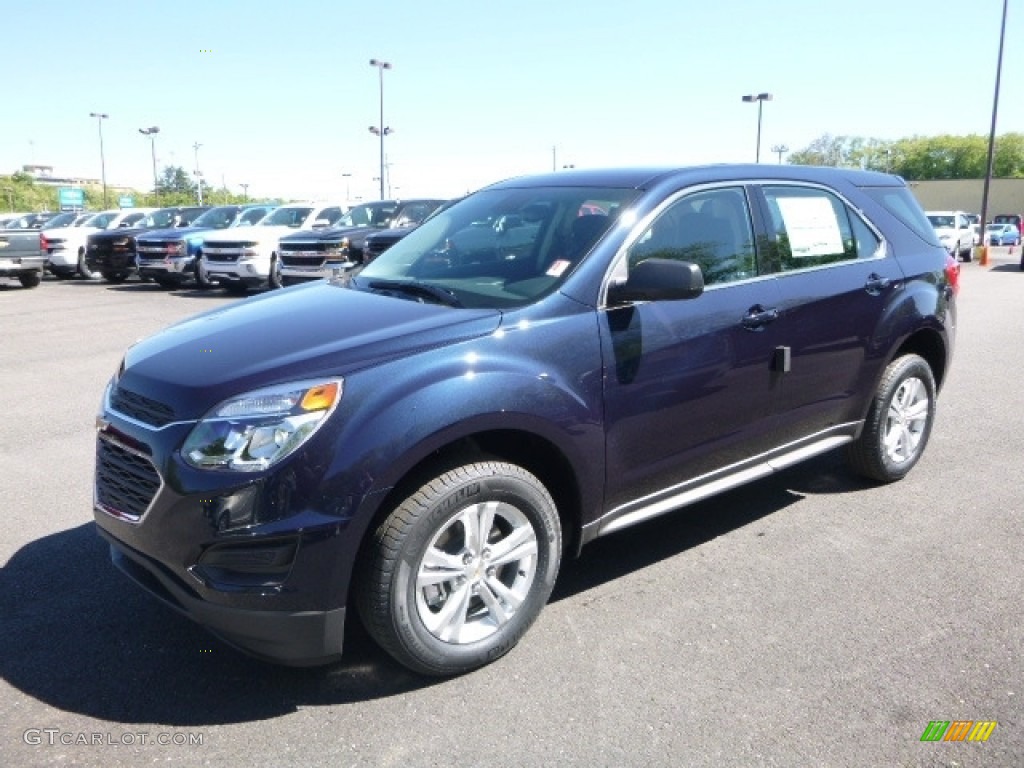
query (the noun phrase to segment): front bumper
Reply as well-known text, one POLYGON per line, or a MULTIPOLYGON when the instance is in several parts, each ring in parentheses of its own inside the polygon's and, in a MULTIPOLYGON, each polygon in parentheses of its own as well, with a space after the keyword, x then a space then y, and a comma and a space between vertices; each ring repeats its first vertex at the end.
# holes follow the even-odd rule
POLYGON ((295 666, 309 666, 330 663, 342 655, 346 611, 345 607, 321 611, 282 611, 246 609, 214 604, 199 598, 156 561, 124 544, 102 528, 98 528, 99 533, 110 545, 112 561, 119 569, 167 606, 205 627, 231 645, 246 653, 272 662, 295 666))

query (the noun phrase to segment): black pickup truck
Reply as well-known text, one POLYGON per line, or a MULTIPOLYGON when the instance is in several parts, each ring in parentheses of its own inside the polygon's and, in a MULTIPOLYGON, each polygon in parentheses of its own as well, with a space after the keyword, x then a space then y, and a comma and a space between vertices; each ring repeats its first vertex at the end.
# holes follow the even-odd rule
POLYGON ((100 273, 108 283, 120 283, 137 270, 136 235, 150 230, 189 226, 191 222, 212 206, 198 206, 182 207, 178 206, 159 209, 151 213, 136 226, 131 228, 98 232, 88 237, 85 260, 89 271, 100 273))

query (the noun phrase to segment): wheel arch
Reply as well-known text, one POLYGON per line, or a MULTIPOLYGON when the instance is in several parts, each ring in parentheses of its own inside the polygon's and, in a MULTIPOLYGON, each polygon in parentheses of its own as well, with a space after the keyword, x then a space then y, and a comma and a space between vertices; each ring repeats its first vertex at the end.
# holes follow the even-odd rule
POLYGON ((897 348, 890 361, 908 354, 915 354, 921 357, 928 363, 935 381, 937 391, 941 389, 945 379, 948 361, 948 348, 940 333, 933 328, 923 328, 913 333, 897 348))
POLYGON ((563 555, 577 555, 582 545, 583 502, 579 478, 570 458, 558 445, 536 432, 510 427, 497 427, 462 435, 435 446, 403 470, 385 494, 361 536, 358 549, 360 561, 372 539, 372 534, 396 506, 425 483, 444 472, 458 466, 479 461, 501 461, 519 466, 533 474, 547 489, 555 503, 562 529, 563 555))

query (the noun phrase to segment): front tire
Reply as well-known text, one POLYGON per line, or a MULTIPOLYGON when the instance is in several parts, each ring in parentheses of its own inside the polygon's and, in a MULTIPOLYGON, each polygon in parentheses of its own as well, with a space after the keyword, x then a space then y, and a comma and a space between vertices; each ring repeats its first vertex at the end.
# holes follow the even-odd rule
POLYGON ((104 280, 109 283, 114 284, 119 284, 124 282, 127 277, 127 273, 109 271, 105 271, 101 273, 104 280))
POLYGON ((861 436, 847 447, 847 459, 852 469, 862 475, 880 482, 892 482, 903 478, 919 460, 925 449, 934 420, 936 409, 936 386, 930 366, 919 355, 909 354, 896 359, 886 368, 873 401, 861 436))
POLYGON ((539 480, 523 468, 502 462, 479 462, 452 469, 427 482, 398 505, 375 532, 357 578, 356 603, 366 628, 378 643, 399 662, 418 673, 437 676, 462 674, 487 664, 511 650, 535 620, 551 594, 561 559, 561 529, 554 501, 539 480))
POLYGON ((268 279, 268 283, 271 289, 279 289, 284 287, 282 279, 280 261, 276 254, 272 256, 268 279))
POLYGON ((201 252, 196 255, 194 262, 195 281, 197 288, 206 290, 214 288, 215 284, 208 278, 201 252))
POLYGON ((78 255, 77 274, 84 279, 94 279, 97 275, 88 268, 85 257, 85 250, 80 248, 78 255))

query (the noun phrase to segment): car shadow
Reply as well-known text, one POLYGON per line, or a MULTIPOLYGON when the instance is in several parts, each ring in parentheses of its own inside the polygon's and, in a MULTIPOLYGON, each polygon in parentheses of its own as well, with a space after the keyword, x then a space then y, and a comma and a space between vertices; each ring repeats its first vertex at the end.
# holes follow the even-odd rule
MULTIPOLYGON (((196 727, 265 719, 291 713, 304 706, 353 703, 395 696, 443 682, 410 673, 372 643, 358 620, 347 621, 344 658, 332 666, 307 669, 286 668, 248 658, 150 597, 114 568, 92 522, 30 542, 18 551, 0 571, 0 676, 23 693, 58 709, 112 722, 196 727)), ((564 600, 688 550, 782 510, 800 500, 804 493, 844 493, 865 485, 821 457, 797 473, 794 469, 709 501, 593 542, 578 559, 564 563, 552 600, 564 600)))
POLYGON ((1013 264, 1003 264, 993 267, 988 271, 992 272, 1005 272, 1020 273, 1024 272, 1020 264, 1015 263, 1013 264))

